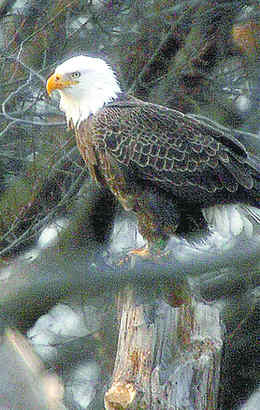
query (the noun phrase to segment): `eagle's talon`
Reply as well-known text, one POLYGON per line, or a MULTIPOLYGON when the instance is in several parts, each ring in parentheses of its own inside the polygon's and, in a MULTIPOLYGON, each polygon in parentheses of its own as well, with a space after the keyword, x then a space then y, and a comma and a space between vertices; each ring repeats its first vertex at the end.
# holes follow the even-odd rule
POLYGON ((117 264, 119 266, 126 265, 124 264, 129 264, 133 267, 137 258, 139 257, 143 260, 149 260, 155 262, 161 262, 165 260, 163 259, 168 259, 171 253, 170 249, 169 251, 164 251, 157 249, 156 250, 152 248, 152 250, 149 246, 145 246, 137 249, 134 249, 130 251, 122 258, 121 258, 117 264))
POLYGON ((134 256, 139 256, 145 259, 150 257, 150 251, 146 244, 145 246, 140 248, 131 250, 129 253, 129 255, 134 256))

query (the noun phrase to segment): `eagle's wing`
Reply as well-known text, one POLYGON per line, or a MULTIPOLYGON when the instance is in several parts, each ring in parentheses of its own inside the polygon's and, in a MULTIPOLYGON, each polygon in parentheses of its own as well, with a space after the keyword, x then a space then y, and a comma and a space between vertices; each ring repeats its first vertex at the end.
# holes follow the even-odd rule
POLYGON ((241 187, 250 191, 254 186, 254 175, 257 171, 250 167, 245 149, 238 141, 208 126, 189 116, 162 106, 142 102, 135 99, 131 102, 113 103, 104 108, 95 121, 95 133, 106 152, 121 164, 134 169, 137 177, 141 179, 147 179, 171 191, 181 199, 197 201, 209 200, 218 193, 221 197, 221 193, 232 197, 241 187))

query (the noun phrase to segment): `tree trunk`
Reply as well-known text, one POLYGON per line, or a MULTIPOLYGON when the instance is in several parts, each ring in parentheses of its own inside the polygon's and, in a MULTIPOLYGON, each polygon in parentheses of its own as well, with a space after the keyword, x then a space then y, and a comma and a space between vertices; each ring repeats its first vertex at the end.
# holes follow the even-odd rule
POLYGON ((122 408, 133 409, 172 409, 216 409, 219 380, 222 343, 219 313, 216 307, 203 304, 192 299, 190 303, 174 308, 162 301, 157 301, 152 305, 137 305, 134 288, 127 287, 120 295, 118 299, 118 310, 121 322, 119 334, 118 347, 112 381, 112 385, 105 395, 105 408, 110 410, 122 408), (151 316, 153 316, 152 320, 147 320, 147 308, 151 316))

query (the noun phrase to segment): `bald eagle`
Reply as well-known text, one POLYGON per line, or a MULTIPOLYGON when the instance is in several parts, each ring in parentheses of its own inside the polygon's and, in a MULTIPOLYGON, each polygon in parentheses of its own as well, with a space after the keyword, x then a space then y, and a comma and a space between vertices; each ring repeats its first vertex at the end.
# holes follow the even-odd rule
POLYGON ((60 108, 65 112, 68 125, 74 129, 79 150, 86 163, 92 178, 110 190, 126 210, 135 213, 138 221, 138 229, 147 242, 145 253, 154 254, 165 248, 166 243, 171 235, 181 233, 188 219, 203 218, 209 226, 214 226, 224 234, 238 235, 243 231, 251 233, 254 223, 260 224, 260 174, 259 159, 249 155, 243 144, 229 134, 173 109, 143 101, 122 92, 115 74, 111 68, 104 60, 83 55, 71 58, 58 66, 47 82, 46 88, 49 95, 56 89, 60 94, 60 108))

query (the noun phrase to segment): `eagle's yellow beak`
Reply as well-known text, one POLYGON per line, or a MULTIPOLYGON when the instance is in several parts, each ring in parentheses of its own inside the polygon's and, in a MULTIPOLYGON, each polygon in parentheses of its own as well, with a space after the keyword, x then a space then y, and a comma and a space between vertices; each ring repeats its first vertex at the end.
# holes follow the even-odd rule
POLYGON ((73 85, 77 84, 77 81, 69 80, 65 79, 63 75, 57 73, 53 73, 48 79, 46 85, 46 89, 49 96, 53 91, 57 90, 61 90, 70 86, 73 85))

